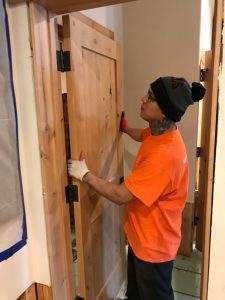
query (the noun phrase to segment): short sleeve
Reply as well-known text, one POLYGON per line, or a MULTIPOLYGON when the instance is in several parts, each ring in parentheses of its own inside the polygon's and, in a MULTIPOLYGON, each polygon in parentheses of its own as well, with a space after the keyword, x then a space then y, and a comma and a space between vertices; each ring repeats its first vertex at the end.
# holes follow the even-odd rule
POLYGON ((168 174, 163 170, 161 166, 160 166, 155 163, 147 162, 143 161, 140 165, 136 167, 133 171, 125 180, 125 184, 129 191, 137 198, 142 201, 145 205, 149 207, 156 201, 161 197, 170 191, 170 179, 168 174))

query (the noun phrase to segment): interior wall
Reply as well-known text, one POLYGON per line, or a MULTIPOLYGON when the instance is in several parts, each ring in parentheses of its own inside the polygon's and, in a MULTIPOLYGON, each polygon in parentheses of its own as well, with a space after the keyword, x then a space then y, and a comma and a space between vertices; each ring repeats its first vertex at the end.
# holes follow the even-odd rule
MULTIPOLYGON (((140 0, 124 4, 124 40, 125 106, 126 114, 130 125, 137 127, 145 127, 149 125, 139 117, 141 98, 147 91, 150 83, 159 77, 164 76, 178 76, 185 77, 190 83, 194 81, 199 81, 199 68, 200 20, 201 0, 191 0, 187 1, 173 0, 168 1, 160 0, 156 1, 152 0, 140 0)), ((182 121, 177 124, 186 143, 191 174, 189 188, 188 202, 194 202, 195 164, 195 156, 197 136, 197 119, 198 105, 196 104, 189 108, 182 121)), ((134 158, 139 148, 139 144, 132 141, 129 137, 125 137, 125 175, 129 174, 133 164, 134 158)))
MULTIPOLYGON (((225 51, 223 51, 222 64, 222 68, 220 73, 219 82, 219 99, 218 126, 216 148, 215 176, 214 181, 213 203, 212 214, 211 236, 210 251, 209 281, 208 290, 208 300, 220 299, 224 299, 225 291, 225 267, 224 269, 225 261, 225 238, 224 240, 225 232, 224 214, 225 210, 224 192, 225 182, 225 178, 224 174, 225 170, 225 158, 224 154, 225 144, 224 134, 225 122, 225 57, 225 51)), ((224 46, 224 42, 225 30, 223 27, 223 48, 224 46)), ((225 19, 225 12, 224 17, 225 19)))
POLYGON ((7 9, 9 19, 10 33, 13 67, 13 74, 17 108, 19 136, 20 158, 26 215, 28 235, 27 245, 9 259, 0 263, 0 272, 1 276, 0 285, 0 300, 14 300, 30 286, 34 282, 50 285, 50 279, 47 246, 43 201, 41 177, 39 149, 37 131, 37 124, 35 107, 34 88, 32 66, 32 53, 31 51, 27 5, 23 3, 7 9))
POLYGON ((202 4, 201 5, 201 14, 200 33, 200 50, 203 52, 211 49, 212 41, 212 34, 213 20, 213 16, 214 10, 215 0, 201 0, 202 4))

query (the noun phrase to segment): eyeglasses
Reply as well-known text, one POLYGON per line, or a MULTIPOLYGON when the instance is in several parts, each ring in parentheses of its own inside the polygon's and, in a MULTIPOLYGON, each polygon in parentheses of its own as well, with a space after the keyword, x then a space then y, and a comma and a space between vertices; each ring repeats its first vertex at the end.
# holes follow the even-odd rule
POLYGON ((155 97, 154 97, 152 92, 149 88, 148 93, 148 102, 152 102, 156 101, 155 97))

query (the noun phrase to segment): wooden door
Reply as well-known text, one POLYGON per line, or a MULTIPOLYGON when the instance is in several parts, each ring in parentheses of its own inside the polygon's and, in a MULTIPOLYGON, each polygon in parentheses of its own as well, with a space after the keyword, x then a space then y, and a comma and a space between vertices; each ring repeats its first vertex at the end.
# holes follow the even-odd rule
POLYGON ((213 194, 214 176, 215 154, 216 137, 217 117, 218 102, 219 70, 221 59, 221 48, 223 21, 223 13, 224 9, 223 6, 224 0, 215 0, 215 8, 213 29, 212 52, 206 52, 205 64, 208 69, 206 73, 205 84, 207 91, 203 102, 201 143, 202 153, 200 164, 200 169, 201 171, 199 179, 199 197, 202 197, 203 204, 202 249, 203 254, 202 259, 202 269, 201 292, 201 299, 203 300, 207 299, 208 279, 210 252, 210 242, 211 224, 212 206, 213 194))
MULTIPOLYGON (((81 151, 85 152, 87 165, 94 174, 110 181, 119 183, 122 173, 122 154, 121 135, 119 131, 119 120, 122 107, 120 92, 121 84, 119 50, 116 42, 83 23, 72 15, 63 16, 64 43, 63 47, 65 51, 70 51, 71 59, 71 71, 67 73, 67 91, 71 149, 72 159, 78 159, 81 151)), ((87 300, 105 299, 113 299, 117 294, 124 280, 125 252, 125 240, 122 227, 123 217, 123 209, 97 194, 85 184, 74 180, 74 184, 78 185, 79 201, 74 206, 78 264, 78 275, 79 279, 77 295, 87 300)))
POLYGON ((207 123, 210 118, 212 107, 213 109, 211 96, 212 86, 211 78, 212 71, 211 67, 212 55, 212 51, 210 50, 203 55, 202 60, 202 69, 206 70, 204 74, 204 85, 207 91, 205 95, 203 103, 202 118, 201 134, 200 151, 199 163, 198 176, 198 184, 196 193, 195 206, 196 230, 196 248, 201 251, 203 246, 203 237, 204 207, 206 199, 207 183, 206 185, 207 167, 207 163, 209 155, 209 145, 210 141, 209 136, 209 129, 207 123))

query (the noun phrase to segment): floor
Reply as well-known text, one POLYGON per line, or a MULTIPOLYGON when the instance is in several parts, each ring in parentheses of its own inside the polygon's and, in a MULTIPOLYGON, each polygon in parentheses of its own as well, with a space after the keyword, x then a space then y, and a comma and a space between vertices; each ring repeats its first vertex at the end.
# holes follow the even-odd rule
POLYGON ((177 256, 177 257, 174 263, 173 278, 172 282, 173 288, 175 292, 175 300, 189 300, 200 299, 201 274, 201 252, 194 248, 191 256, 189 257, 177 256))

